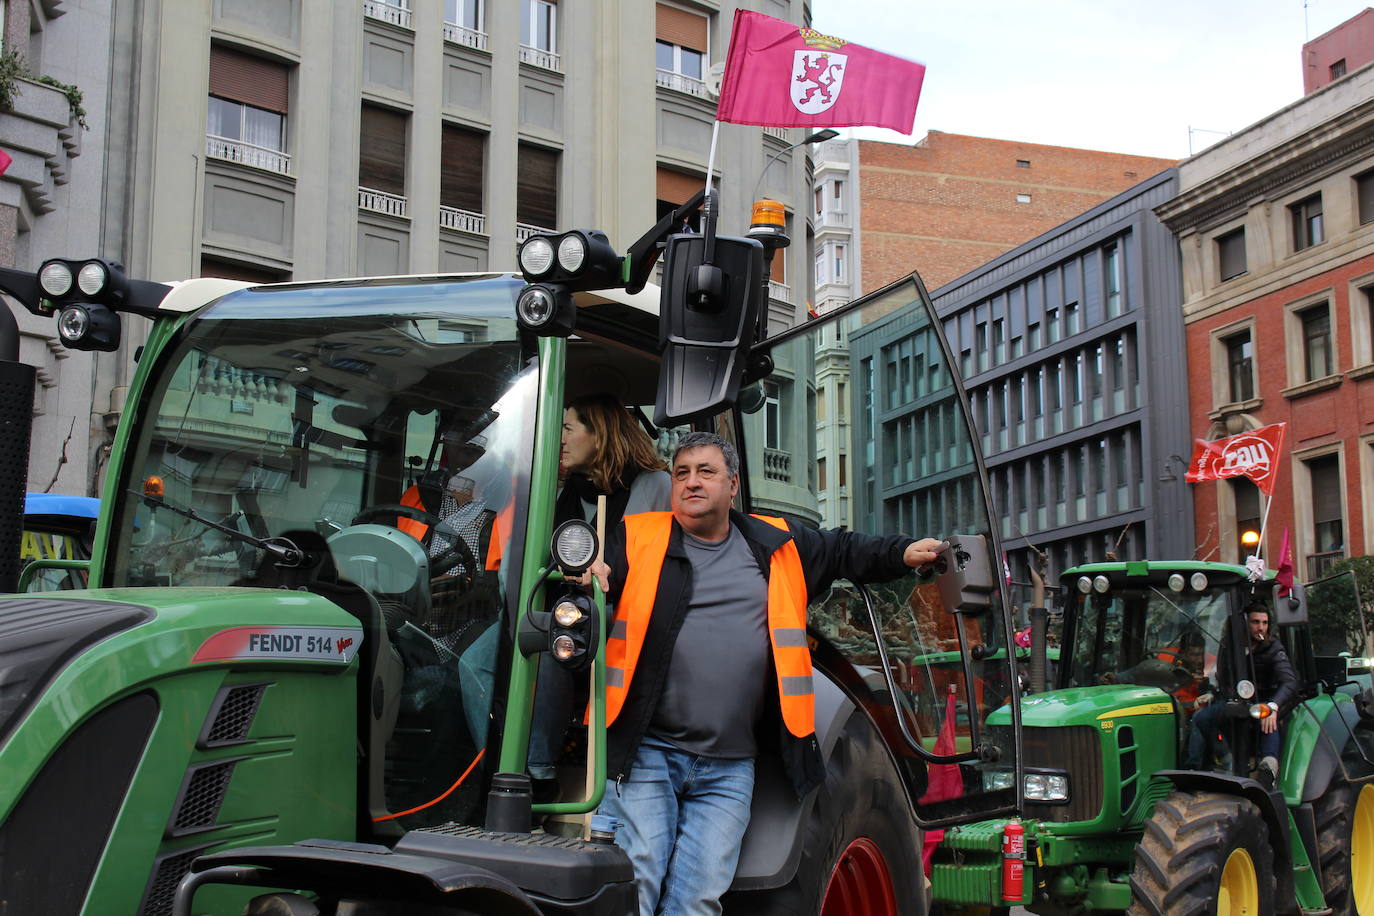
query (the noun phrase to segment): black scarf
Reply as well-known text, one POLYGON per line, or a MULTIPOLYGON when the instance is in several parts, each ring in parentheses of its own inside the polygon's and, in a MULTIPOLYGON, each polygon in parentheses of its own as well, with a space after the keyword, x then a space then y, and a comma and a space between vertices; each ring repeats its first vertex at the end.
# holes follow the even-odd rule
MULTIPOLYGON (((572 473, 565 479, 564 486, 555 505, 555 526, 571 519, 584 519, 582 501, 595 503, 597 497, 603 494, 588 477, 580 473, 572 473)), ((628 503, 632 484, 642 470, 637 467, 627 467, 621 472, 619 480, 607 495, 607 508, 604 522, 607 533, 620 523, 628 503)))

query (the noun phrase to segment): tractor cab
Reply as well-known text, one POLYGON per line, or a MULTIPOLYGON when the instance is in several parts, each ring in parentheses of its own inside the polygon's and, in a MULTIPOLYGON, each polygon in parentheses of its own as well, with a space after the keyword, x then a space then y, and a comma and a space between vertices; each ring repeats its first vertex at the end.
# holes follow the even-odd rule
POLYGON ((1059 685, 1062 689, 1116 686, 1172 715, 1178 731, 1179 767, 1187 763, 1193 717, 1208 704, 1225 704, 1216 727, 1205 729, 1202 759, 1193 764, 1207 770, 1222 766, 1240 776, 1251 775, 1258 719, 1288 713, 1292 703, 1277 711, 1261 703, 1250 645, 1247 612, 1264 609, 1274 624, 1272 636, 1289 643, 1307 636, 1296 631, 1299 620, 1287 598, 1277 599, 1274 579, 1251 582, 1244 568, 1210 563, 1139 563, 1101 564, 1065 572, 1064 642, 1059 685))

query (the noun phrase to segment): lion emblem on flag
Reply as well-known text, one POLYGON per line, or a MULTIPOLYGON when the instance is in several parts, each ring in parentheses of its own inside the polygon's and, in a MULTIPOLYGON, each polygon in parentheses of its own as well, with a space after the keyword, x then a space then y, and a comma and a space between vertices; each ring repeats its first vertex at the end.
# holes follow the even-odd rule
POLYGON ((790 97, 795 108, 804 114, 813 115, 826 111, 834 105, 841 91, 848 56, 830 51, 798 50, 794 52, 792 75, 793 80, 790 97))

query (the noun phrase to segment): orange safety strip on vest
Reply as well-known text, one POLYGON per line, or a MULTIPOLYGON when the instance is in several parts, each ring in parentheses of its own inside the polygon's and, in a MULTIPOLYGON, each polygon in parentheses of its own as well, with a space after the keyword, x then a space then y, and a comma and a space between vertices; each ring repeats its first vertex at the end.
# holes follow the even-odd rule
MULTIPOLYGON (((411 518, 398 516, 395 527, 399 530, 414 537, 418 541, 422 541, 428 532, 429 526, 417 520, 411 518)), ((411 485, 401 497, 400 504, 406 506, 428 511, 421 498, 419 489, 417 485, 411 485)))
POLYGON ((503 531, 507 532, 506 536, 509 537, 509 532, 513 530, 513 519, 514 505, 512 501, 506 505, 493 520, 491 528, 485 564, 485 570, 490 571, 499 570, 503 558, 504 542, 502 535, 503 531))
POLYGON ((625 516, 623 521, 626 534, 625 548, 629 569, 607 640, 606 651, 606 721, 608 726, 614 722, 623 706, 648 626, 671 533, 673 518, 671 512, 652 512, 625 516))
MULTIPOLYGON (((807 596, 804 574, 795 540, 788 540, 771 557, 768 590, 768 618, 781 710, 784 722, 791 734, 798 738, 814 733, 814 684, 810 652, 805 635, 807 596)), ((787 532, 786 522, 779 518, 756 515, 754 517, 787 532)))
MULTIPOLYGON (((625 516, 626 550, 629 571, 607 642, 606 724, 614 722, 624 704, 650 620, 672 528, 671 512, 657 512, 625 516)), ((789 732, 799 738, 814 733, 814 685, 809 648, 805 634, 807 597, 804 575, 795 542, 788 540, 771 557, 768 591, 769 630, 782 715, 789 732)), ((787 532, 787 525, 781 518, 753 516, 787 532)))

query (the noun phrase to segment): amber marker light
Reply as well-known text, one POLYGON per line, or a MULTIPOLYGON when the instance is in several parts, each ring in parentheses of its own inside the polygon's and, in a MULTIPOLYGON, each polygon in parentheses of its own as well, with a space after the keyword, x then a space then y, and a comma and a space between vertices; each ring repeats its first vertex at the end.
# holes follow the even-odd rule
POLYGON ((143 492, 145 496, 153 498, 162 499, 165 495, 165 485, 163 479, 159 476, 153 475, 146 478, 143 483, 143 492))
POLYGON ((782 203, 772 200, 764 199, 755 201, 752 206, 750 233, 752 234, 757 230, 770 230, 785 231, 786 221, 785 207, 782 203))
POLYGON ((1241 536, 1241 544, 1248 547, 1252 547, 1258 545, 1260 538, 1259 532, 1252 530, 1245 530, 1241 536))

